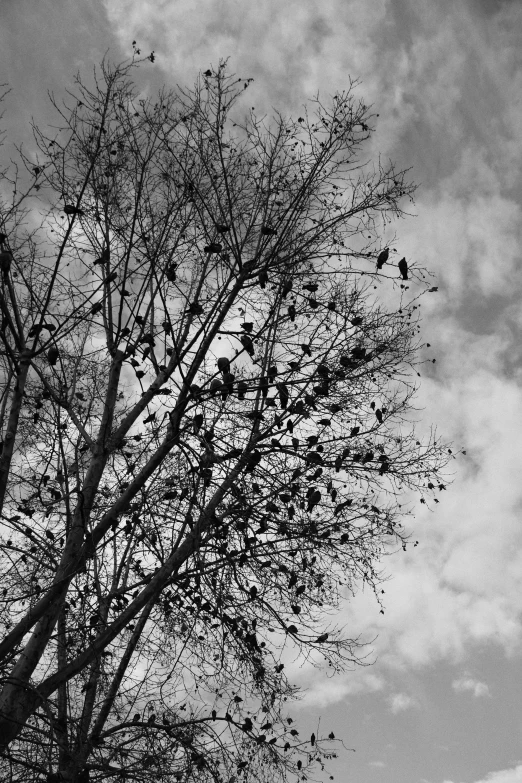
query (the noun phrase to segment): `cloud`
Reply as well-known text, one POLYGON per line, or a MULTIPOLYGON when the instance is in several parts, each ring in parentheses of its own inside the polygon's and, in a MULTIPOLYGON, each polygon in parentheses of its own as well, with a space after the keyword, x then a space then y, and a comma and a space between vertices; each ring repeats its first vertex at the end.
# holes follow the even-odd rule
POLYGON ((476 680, 469 676, 457 679, 452 682, 452 687, 457 693, 461 693, 469 691, 477 698, 491 695, 488 685, 482 682, 476 680))
POLYGON ((358 668, 339 674, 332 678, 323 670, 318 670, 310 664, 305 664, 297 668, 287 667, 287 671, 290 681, 302 689, 301 699, 296 704, 296 708, 323 707, 348 700, 357 694, 378 692, 384 688, 386 679, 381 675, 377 675, 364 668, 358 668))
POLYGON ((383 761, 377 760, 375 761, 369 761, 368 766, 376 768, 384 768, 387 766, 383 761))
MULTIPOLYGON (((517 767, 510 769, 502 770, 489 773, 486 777, 473 782, 476 783, 522 783, 522 765, 518 765, 517 767)), ((444 783, 454 783, 453 781, 445 780, 444 783)))
POLYGON ((388 699, 389 706, 392 713, 395 714, 410 709, 410 708, 418 706, 416 701, 412 697, 407 694, 399 692, 391 695, 388 699))

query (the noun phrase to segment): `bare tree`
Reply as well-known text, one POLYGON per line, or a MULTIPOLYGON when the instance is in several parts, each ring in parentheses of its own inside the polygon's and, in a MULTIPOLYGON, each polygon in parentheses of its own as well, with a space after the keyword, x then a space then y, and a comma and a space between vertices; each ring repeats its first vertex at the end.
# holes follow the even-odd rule
POLYGON ((61 124, 51 134, 35 127, 36 156, 19 151, 25 170, 5 171, 1 217, 1 340, 3 449, 0 464, 2 594, 0 741, 5 779, 177 781, 272 780, 292 772, 309 777, 332 751, 327 737, 301 739, 286 711, 294 692, 281 659, 289 650, 334 670, 359 660, 360 640, 344 638, 329 619, 341 600, 365 582, 378 594, 380 559, 393 542, 406 546, 403 499, 411 491, 428 500, 440 488, 448 453, 433 434, 425 443, 416 435, 411 413, 420 353, 417 301, 428 289, 427 275, 379 244, 379 231, 403 212, 400 203, 414 194, 403 170, 360 162, 360 148, 371 134, 373 114, 354 94, 355 84, 325 105, 316 98, 296 121, 230 113, 248 83, 229 74, 224 63, 200 76, 193 90, 161 91, 155 99, 141 98, 129 75, 141 61, 137 50, 131 63, 97 69, 91 87, 79 78, 64 104, 53 99, 61 124))

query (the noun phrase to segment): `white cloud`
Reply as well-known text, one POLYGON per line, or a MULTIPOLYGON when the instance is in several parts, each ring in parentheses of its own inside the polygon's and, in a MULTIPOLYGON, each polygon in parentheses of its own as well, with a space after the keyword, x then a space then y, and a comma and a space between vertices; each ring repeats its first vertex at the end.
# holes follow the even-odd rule
POLYGON ((385 768, 386 764, 382 761, 378 760, 374 761, 368 762, 368 766, 376 768, 385 768))
POLYGON ((416 702, 412 697, 407 694, 399 692, 391 695, 388 699, 389 706, 392 713, 396 714, 411 708, 417 706, 416 702))
POLYGON ((328 676, 327 672, 315 669, 311 664, 305 664, 297 669, 287 668, 289 679, 303 690, 301 698, 296 704, 296 708, 323 707, 347 700, 352 696, 363 693, 371 693, 379 691, 385 686, 385 680, 383 676, 374 674, 365 668, 357 668, 338 675, 334 677, 328 676))
POLYGON ((457 679, 452 682, 452 687, 457 693, 461 693, 471 691, 476 698, 491 695, 488 685, 473 678, 468 676, 457 679))
MULTIPOLYGON (((515 768, 491 772, 484 778, 473 783, 522 783, 522 765, 515 766, 515 768)), ((454 783, 453 781, 445 780, 444 783, 454 783)))

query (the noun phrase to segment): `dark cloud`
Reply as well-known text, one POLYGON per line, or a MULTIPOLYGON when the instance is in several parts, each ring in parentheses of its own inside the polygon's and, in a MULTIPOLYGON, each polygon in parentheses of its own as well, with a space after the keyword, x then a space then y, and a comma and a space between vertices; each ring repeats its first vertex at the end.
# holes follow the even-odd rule
POLYGON ((117 40, 112 35, 103 0, 92 0, 87 3, 79 3, 74 0, 41 0, 37 3, 26 0, 2 3, 0 14, 0 67, 1 81, 10 85, 11 92, 4 106, 3 126, 7 131, 8 139, 31 144, 30 116, 40 120, 53 117, 49 104, 48 91, 56 93, 61 99, 65 88, 71 88, 72 78, 79 69, 83 72, 92 71, 93 66, 100 62, 106 50, 110 48, 115 60, 122 57, 117 40))

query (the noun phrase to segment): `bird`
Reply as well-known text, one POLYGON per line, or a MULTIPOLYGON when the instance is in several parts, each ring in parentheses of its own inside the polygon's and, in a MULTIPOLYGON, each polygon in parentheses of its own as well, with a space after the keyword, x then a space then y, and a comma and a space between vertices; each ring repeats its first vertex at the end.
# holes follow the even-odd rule
POLYGON ((213 398, 216 394, 221 388, 223 384, 222 383, 220 379, 216 378, 215 378, 211 381, 210 386, 210 394, 213 398))
POLYGON ((5 276, 9 273, 13 257, 11 251, 4 249, 0 253, 0 268, 2 272, 5 276))
POLYGON ((238 382, 238 386, 237 390, 238 394, 238 398, 241 400, 245 399, 245 394, 248 389, 248 385, 246 381, 245 380, 241 380, 238 382))
POLYGON ((199 413, 194 416, 192 424, 194 434, 198 434, 199 431, 202 425, 203 425, 204 417, 202 413, 199 413))
POLYGON ((389 248, 385 248, 384 250, 380 252, 377 258, 377 270, 381 270, 384 264, 388 261, 389 255, 389 248))
POLYGON ((286 298, 287 294, 291 291, 293 286, 293 282, 291 278, 288 278, 284 283, 282 287, 281 293, 283 298, 286 298))
POLYGON ((226 357, 221 357, 217 359, 217 366, 221 373, 229 373, 230 371, 230 360, 226 357))
POLYGON ((202 315, 204 311, 203 307, 202 306, 199 302, 195 301, 189 305, 188 312, 192 315, 202 315))
POLYGON ((64 213, 71 216, 76 215, 82 216, 85 213, 81 209, 73 205, 65 205, 63 209, 64 213))
POLYGON ((219 253, 223 249, 221 244, 219 243, 210 243, 210 244, 204 247, 204 252, 208 254, 212 254, 219 253))
POLYGON ((329 634, 326 632, 317 637, 316 642, 319 643, 325 642, 328 638, 329 634))
POLYGON ((225 224, 216 224, 216 229, 217 233, 222 234, 226 233, 230 231, 230 226, 225 224))
POLYGON ((295 322, 296 312, 295 305, 290 305, 288 309, 288 314, 290 318, 291 322, 295 322))
POLYGON ((141 717, 142 716, 138 713, 133 716, 133 723, 137 723, 140 719, 141 717))
POLYGON ((274 236, 278 233, 277 232, 276 230, 265 225, 264 224, 261 228, 261 234, 264 236, 274 236))
POLYGON ((233 391, 233 385, 235 377, 233 373, 228 372, 223 374, 223 381, 221 389, 222 399, 224 402, 230 393, 231 395, 233 391))
POLYGON ((288 404, 289 398, 289 394, 288 387, 283 383, 276 383, 276 387, 279 393, 280 404, 282 409, 286 409, 288 404))
POLYGON ((266 269, 260 272, 258 277, 258 281, 261 288, 263 289, 265 288, 267 283, 268 283, 268 274, 266 270, 266 269))
POLYGON ((252 339, 246 334, 242 335, 240 339, 241 343, 250 356, 253 357, 254 355, 254 347, 252 339))
POLYGON ((321 494, 319 490, 315 489, 311 494, 308 500, 308 507, 307 509, 308 513, 311 513, 316 505, 320 502, 321 498, 321 494))
POLYGON ((323 363, 321 363, 317 366, 316 370, 317 374, 324 378, 328 378, 329 374, 329 370, 327 365, 323 363))
POLYGON ((381 424, 383 420, 383 416, 382 411, 381 409, 376 409, 375 412, 376 417, 379 423, 380 424, 381 424))
POLYGON ((59 352, 57 348, 53 346, 48 350, 47 355, 47 357, 48 361, 51 366, 55 366, 58 360, 59 356, 59 352))
POLYGON ((110 259, 110 251, 108 248, 104 248, 106 249, 103 249, 101 254, 99 258, 98 258, 94 261, 94 265, 105 263, 109 261, 110 259))
POLYGON ((401 274, 403 280, 408 280, 408 265, 405 257, 403 257, 398 263, 398 267, 401 274))
POLYGON ((165 272, 165 276, 169 282, 174 282, 176 279, 176 270, 177 268, 175 264, 171 264, 166 268, 165 272))
POLYGON ((261 377, 259 382, 262 395, 265 399, 267 397, 269 388, 269 379, 266 377, 261 377))

